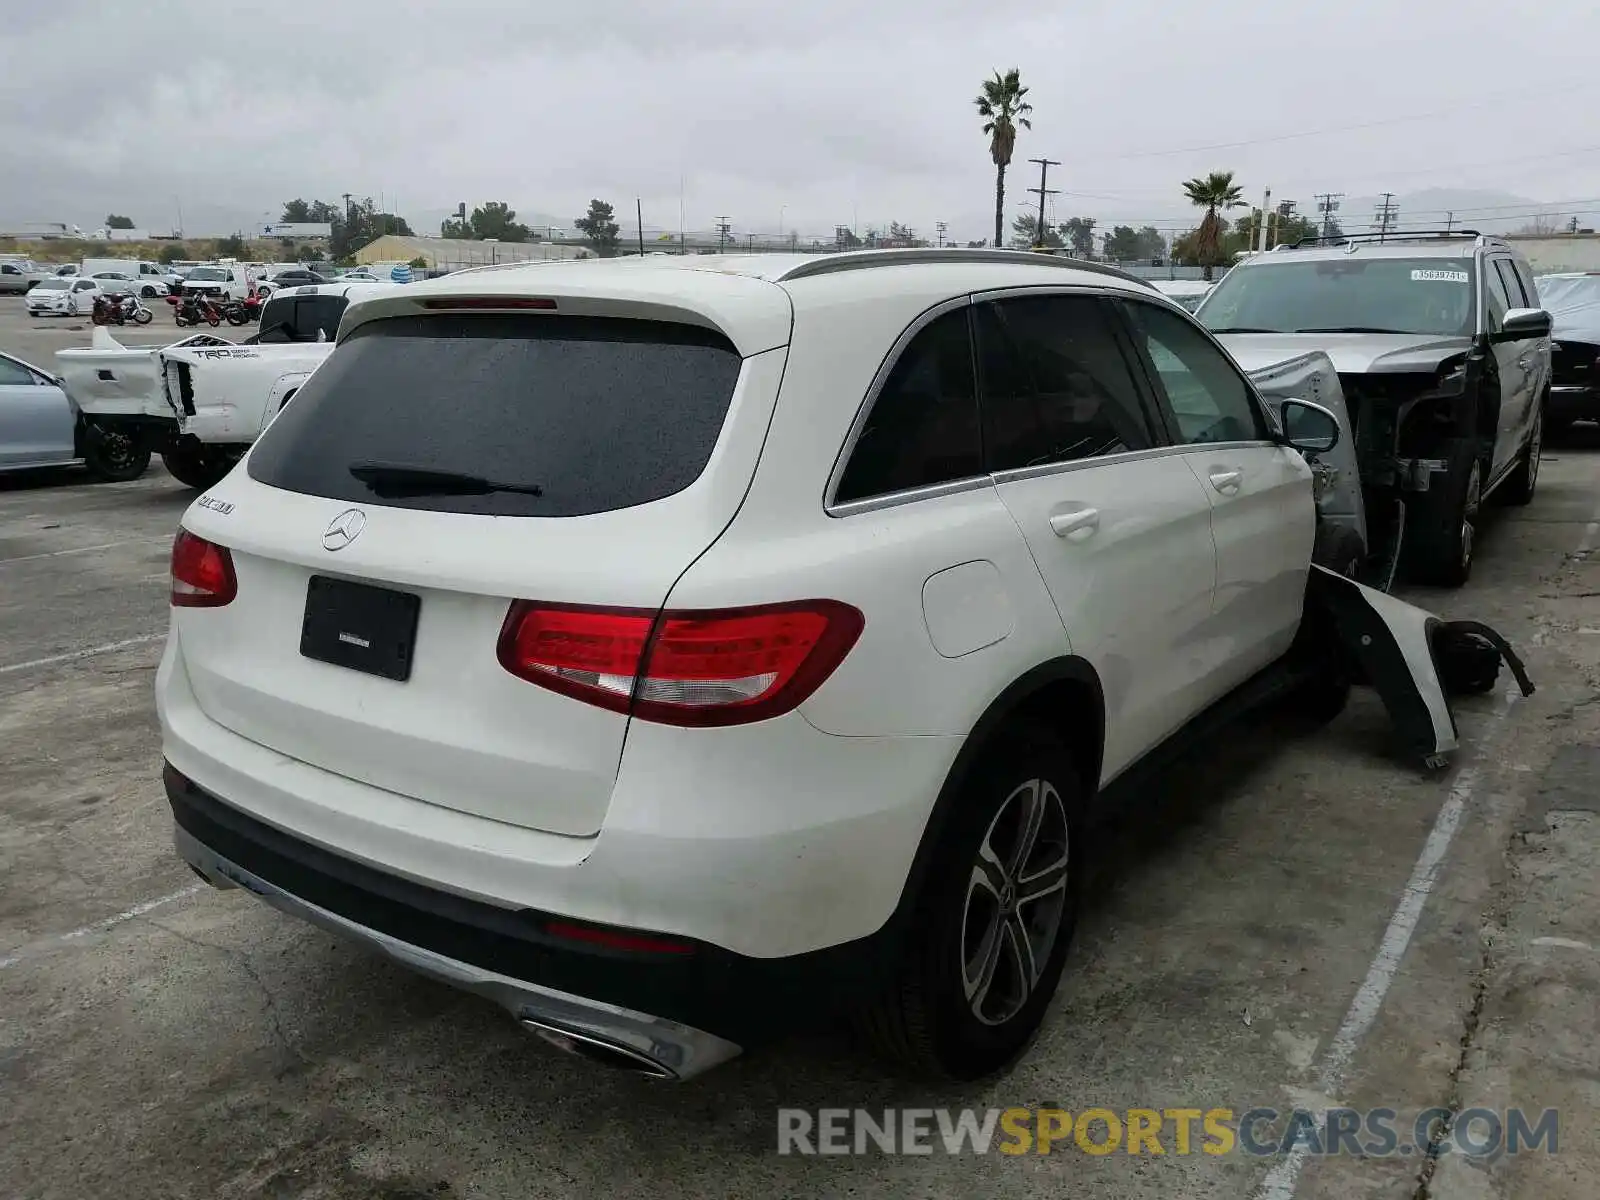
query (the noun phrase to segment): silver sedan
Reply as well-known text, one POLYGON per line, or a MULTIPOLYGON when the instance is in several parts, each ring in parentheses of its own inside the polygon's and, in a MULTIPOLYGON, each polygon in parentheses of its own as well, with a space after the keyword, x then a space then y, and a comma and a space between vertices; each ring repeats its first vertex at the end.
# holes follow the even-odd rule
POLYGON ((80 428, 77 410, 54 376, 17 358, 0 353, 0 474, 24 469, 70 465, 81 460, 99 477, 112 482, 136 479, 148 466, 150 454, 125 436, 98 435, 80 428))

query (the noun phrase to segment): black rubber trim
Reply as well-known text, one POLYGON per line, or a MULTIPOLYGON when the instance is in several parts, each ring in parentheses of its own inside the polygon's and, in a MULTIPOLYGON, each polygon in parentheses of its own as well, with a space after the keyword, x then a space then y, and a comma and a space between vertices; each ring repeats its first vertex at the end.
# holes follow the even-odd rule
MULTIPOLYGON (((774 959, 753 959, 698 941, 691 953, 639 953, 561 943, 541 931, 548 921, 572 918, 528 909, 508 909, 432 888, 315 846, 260 821, 219 799, 166 763, 164 781, 176 824, 204 845, 254 875, 300 899, 401 941, 517 979, 680 1022, 747 1046, 799 1027, 814 1026, 882 984, 885 961, 880 935, 797 956, 774 959)), ((671 934, 653 934, 668 941, 688 941, 671 934)))

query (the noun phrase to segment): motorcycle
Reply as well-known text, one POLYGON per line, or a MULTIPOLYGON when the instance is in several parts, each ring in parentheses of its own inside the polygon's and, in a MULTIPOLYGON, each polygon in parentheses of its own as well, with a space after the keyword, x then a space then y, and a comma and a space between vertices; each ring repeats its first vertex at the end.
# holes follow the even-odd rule
POLYGON ((125 316, 121 304, 122 296, 111 294, 101 294, 94 297, 91 317, 93 325, 102 326, 114 324, 121 325, 125 323, 125 316))
POLYGON ((231 326, 241 326, 258 320, 264 302, 262 297, 253 292, 242 301, 230 301, 223 307, 223 315, 231 326))
POLYGON ((105 293, 95 297, 93 303, 92 320, 95 325, 123 325, 130 321, 140 325, 149 324, 154 314, 140 302, 139 298, 131 294, 117 293, 105 293))
POLYGON ((192 293, 187 293, 181 296, 169 296, 166 301, 174 307, 174 319, 177 326, 198 325, 203 321, 213 327, 218 326, 223 318, 223 312, 220 306, 209 297, 192 293))
POLYGON ((136 324, 143 325, 149 324, 153 319, 153 312, 144 305, 138 296, 131 294, 120 297, 119 309, 123 321, 132 321, 136 324))

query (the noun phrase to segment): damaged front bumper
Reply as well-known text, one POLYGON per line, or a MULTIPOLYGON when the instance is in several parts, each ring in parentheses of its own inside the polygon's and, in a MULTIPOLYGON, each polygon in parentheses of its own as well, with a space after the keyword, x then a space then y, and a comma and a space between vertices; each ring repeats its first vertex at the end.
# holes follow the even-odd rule
POLYGON ((1502 662, 1509 667, 1524 697, 1536 690, 1522 662, 1503 637, 1485 624, 1469 620, 1448 620, 1324 568, 1313 565, 1307 593, 1308 611, 1317 611, 1336 635, 1343 660, 1355 678, 1372 686, 1384 703, 1404 748, 1429 769, 1443 768, 1460 743, 1450 697, 1485 692, 1496 684, 1502 662))

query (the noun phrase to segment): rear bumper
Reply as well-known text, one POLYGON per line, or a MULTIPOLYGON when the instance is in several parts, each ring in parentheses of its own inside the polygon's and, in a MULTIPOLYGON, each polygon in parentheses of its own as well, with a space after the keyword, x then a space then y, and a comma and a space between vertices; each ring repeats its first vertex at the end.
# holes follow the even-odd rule
MULTIPOLYGON (((738 1055, 739 1045, 695 1028, 623 1006, 609 1004, 532 983, 417 943, 431 939, 426 924, 444 925, 452 920, 440 912, 411 907, 418 896, 383 895, 318 868, 328 866, 287 858, 240 830, 249 820, 224 816, 225 808, 168 768, 166 780, 176 819, 174 839, 178 854, 215 887, 243 887, 278 909, 380 953, 417 972, 495 1002, 528 1027, 547 1036, 607 1051, 606 1057, 651 1074, 678 1079, 691 1078, 738 1055), (374 923, 409 925, 411 941, 308 899, 256 872, 295 878, 302 889, 341 909, 363 908, 378 914, 374 923), (231 853, 250 862, 254 871, 220 852, 202 838, 228 845, 231 853)), ((489 930, 464 924, 462 937, 482 941, 495 936, 489 930)), ((392 891, 402 880, 368 880, 392 891)))
POLYGON ((785 959, 752 959, 702 943, 654 939, 663 949, 623 950, 568 941, 550 927, 564 919, 558 914, 498 906, 426 886, 321 848, 266 825, 201 788, 168 764, 163 777, 174 816, 176 850, 204 879, 219 887, 242 887, 277 908, 382 953, 410 969, 494 1001, 535 1032, 608 1048, 611 1061, 627 1056, 635 1068, 678 1079, 690 1078, 735 1056, 744 1047, 814 1024, 880 987, 888 958, 884 936, 785 959))

